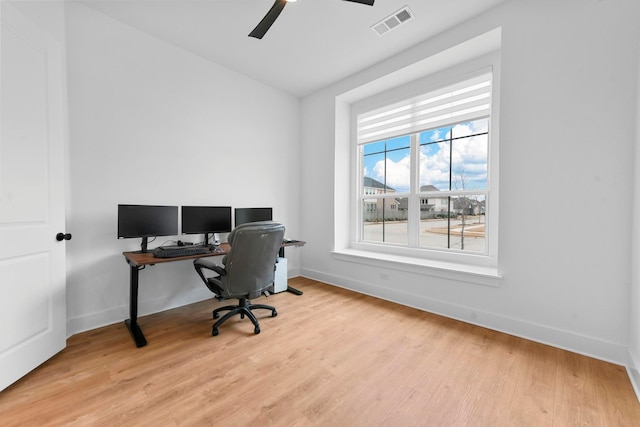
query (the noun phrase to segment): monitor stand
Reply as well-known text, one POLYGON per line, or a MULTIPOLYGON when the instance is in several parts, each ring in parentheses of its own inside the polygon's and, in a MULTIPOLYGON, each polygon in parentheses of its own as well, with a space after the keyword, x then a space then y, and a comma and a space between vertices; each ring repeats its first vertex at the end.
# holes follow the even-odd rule
POLYGON ((219 241, 219 234, 217 233, 213 233, 214 242, 210 244, 209 241, 209 233, 204 233, 204 246, 219 246, 220 242, 219 241))
POLYGON ((132 252, 133 253, 148 253, 149 251, 147 250, 148 244, 148 237, 143 237, 142 239, 141 246, 141 250, 132 252))

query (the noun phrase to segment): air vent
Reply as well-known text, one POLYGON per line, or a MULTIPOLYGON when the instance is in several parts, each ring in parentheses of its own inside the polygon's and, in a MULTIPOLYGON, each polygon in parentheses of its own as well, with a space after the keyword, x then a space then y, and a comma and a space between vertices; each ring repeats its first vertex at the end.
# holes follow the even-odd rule
POLYGON ((380 36, 395 28, 413 18, 413 14, 407 6, 406 6, 387 17, 375 24, 370 27, 380 36))

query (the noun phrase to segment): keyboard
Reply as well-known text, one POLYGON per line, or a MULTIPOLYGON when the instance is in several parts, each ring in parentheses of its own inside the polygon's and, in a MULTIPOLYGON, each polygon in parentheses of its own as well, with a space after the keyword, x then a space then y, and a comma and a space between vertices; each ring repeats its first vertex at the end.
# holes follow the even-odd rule
POLYGON ((184 246, 186 247, 172 248, 158 248, 153 251, 154 256, 160 258, 171 258, 204 254, 212 252, 207 248, 203 247, 198 247, 184 246))

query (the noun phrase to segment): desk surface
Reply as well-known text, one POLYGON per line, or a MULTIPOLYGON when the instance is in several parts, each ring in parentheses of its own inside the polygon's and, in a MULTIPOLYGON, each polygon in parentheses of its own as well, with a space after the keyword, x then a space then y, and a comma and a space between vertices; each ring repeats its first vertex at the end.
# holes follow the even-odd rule
POLYGON ((206 257, 226 255, 230 249, 230 245, 227 243, 222 243, 217 247, 223 250, 216 252, 212 251, 204 254, 190 255, 179 257, 163 258, 155 257, 152 252, 141 253, 131 252, 122 252, 126 259, 127 263, 133 267, 158 264, 182 260, 186 260, 206 257))
MULTIPOLYGON (((187 260, 215 256, 221 256, 227 254, 230 249, 230 245, 227 243, 222 243, 217 247, 223 251, 205 253, 205 254, 190 255, 181 257, 163 258, 155 257, 152 252, 141 253, 131 252, 122 252, 128 264, 133 267, 158 264, 183 260, 187 260)), ((306 242, 302 241, 292 241, 290 242, 283 242, 282 247, 299 246, 304 246, 306 242)))

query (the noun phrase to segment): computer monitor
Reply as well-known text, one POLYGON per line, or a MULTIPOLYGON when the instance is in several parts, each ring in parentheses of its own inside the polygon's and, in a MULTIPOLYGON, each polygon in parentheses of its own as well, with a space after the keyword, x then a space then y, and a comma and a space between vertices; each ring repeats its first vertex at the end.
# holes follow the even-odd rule
POLYGON ((118 238, 142 238, 140 254, 147 252, 148 237, 178 235, 178 206, 133 205, 129 204, 118 204, 118 238))
POLYGON ((235 226, 250 222, 265 221, 272 221, 272 207, 266 207, 264 208, 235 208, 235 226))
POLYGON ((209 233, 224 233, 232 231, 232 218, 230 206, 182 206, 182 234, 204 234, 204 244, 208 246, 209 237, 209 233))

